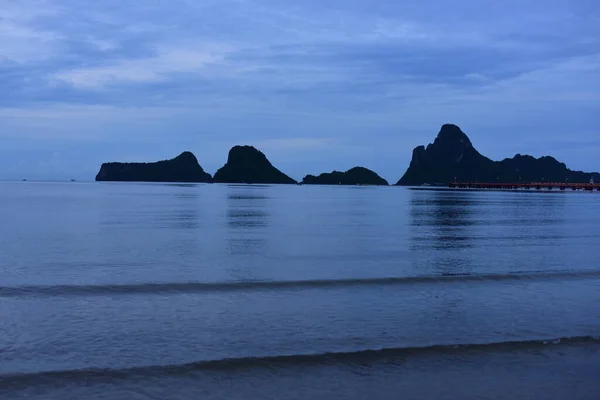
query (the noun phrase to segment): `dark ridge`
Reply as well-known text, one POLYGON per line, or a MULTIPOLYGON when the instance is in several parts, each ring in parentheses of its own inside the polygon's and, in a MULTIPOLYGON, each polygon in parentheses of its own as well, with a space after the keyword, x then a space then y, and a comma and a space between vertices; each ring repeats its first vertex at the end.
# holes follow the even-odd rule
POLYGON ((482 155, 475 149, 467 136, 458 126, 450 124, 444 124, 433 143, 426 146, 419 146, 414 149, 409 167, 397 185, 417 186, 425 184, 446 186, 451 181, 467 182, 504 183, 557 182, 589 183, 591 178, 600 182, 600 173, 587 173, 568 169, 566 165, 549 156, 537 158, 531 156, 518 154, 512 158, 507 158, 501 161, 494 161, 482 155))
POLYGON ((464 274, 427 276, 372 278, 365 278, 334 280, 271 281, 231 282, 214 282, 152 283, 116 285, 64 285, 42 286, 0 286, 0 297, 81 296, 122 294, 120 295, 218 292, 281 289, 301 289, 346 287, 370 285, 376 286, 454 282, 527 280, 532 279, 558 279, 592 277, 600 277, 600 270, 581 271, 549 271, 517 272, 509 274, 480 274, 470 275, 464 274))
POLYGON ((412 347, 399 347, 350 351, 318 353, 309 353, 286 355, 272 355, 238 358, 229 358, 214 360, 205 360, 196 362, 174 365, 156 365, 125 368, 82 369, 47 371, 28 373, 6 374, 0 375, 0 387, 5 386, 55 384, 77 381, 93 382, 136 377, 173 375, 180 375, 200 370, 229 370, 255 368, 270 368, 274 366, 305 365, 347 364, 358 363, 408 356, 416 356, 422 354, 458 354, 475 350, 485 350, 508 351, 516 349, 532 349, 563 345, 599 343, 600 338, 592 336, 574 336, 570 337, 479 343, 457 344, 451 343, 412 347))
POLYGON ((102 164, 101 168, 96 177, 96 181, 158 182, 173 182, 204 183, 213 181, 211 175, 205 172, 198 162, 197 158, 190 152, 185 151, 173 159, 149 163, 124 163, 114 162, 102 164))
POLYGON ((262 152, 251 146, 234 146, 229 153, 227 163, 216 172, 214 176, 214 181, 220 183, 235 183, 258 184, 295 184, 297 182, 273 166, 262 152))
POLYGON ((376 185, 387 186, 388 182, 373 171, 363 167, 355 167, 344 172, 336 171, 329 173, 323 173, 318 176, 310 175, 305 176, 302 182, 303 184, 328 185, 376 185))

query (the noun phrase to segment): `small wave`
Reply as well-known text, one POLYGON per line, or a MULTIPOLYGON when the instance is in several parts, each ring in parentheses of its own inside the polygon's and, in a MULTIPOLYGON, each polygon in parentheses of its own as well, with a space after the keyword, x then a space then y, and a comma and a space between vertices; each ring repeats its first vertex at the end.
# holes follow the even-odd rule
POLYGON ((592 336, 576 336, 562 338, 464 344, 450 344, 413 347, 402 347, 360 350, 356 351, 263 356, 199 361, 190 363, 171 365, 156 365, 125 368, 98 368, 46 371, 0 375, 0 388, 18 385, 43 384, 59 384, 74 381, 83 381, 90 383, 97 381, 171 375, 179 375, 197 371, 226 370, 256 368, 270 368, 274 366, 282 367, 297 365, 334 365, 360 363, 405 356, 424 354, 450 354, 472 350, 486 350, 507 351, 573 344, 581 344, 600 343, 600 337, 592 336))
POLYGON ((289 289, 334 288, 360 286, 374 286, 452 282, 497 281, 539 279, 559 279, 593 277, 600 277, 600 270, 583 270, 581 271, 546 271, 516 272, 504 274, 450 274, 427 276, 390 277, 380 278, 360 278, 331 280, 267 281, 200 282, 165 283, 114 284, 102 285, 42 285, 0 286, 0 297, 72 296, 101 295, 119 294, 123 295, 142 294, 162 294, 216 292, 289 289))

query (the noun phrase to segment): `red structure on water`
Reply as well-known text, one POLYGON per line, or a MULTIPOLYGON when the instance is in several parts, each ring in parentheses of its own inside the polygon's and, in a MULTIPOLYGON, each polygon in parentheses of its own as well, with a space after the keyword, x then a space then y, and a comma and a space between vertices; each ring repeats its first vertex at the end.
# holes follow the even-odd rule
POLYGON ((451 182, 449 185, 450 188, 459 189, 484 189, 507 190, 557 190, 564 191, 568 190, 575 191, 600 191, 600 184, 592 182, 588 183, 567 183, 545 182, 521 183, 489 183, 467 182, 451 182))

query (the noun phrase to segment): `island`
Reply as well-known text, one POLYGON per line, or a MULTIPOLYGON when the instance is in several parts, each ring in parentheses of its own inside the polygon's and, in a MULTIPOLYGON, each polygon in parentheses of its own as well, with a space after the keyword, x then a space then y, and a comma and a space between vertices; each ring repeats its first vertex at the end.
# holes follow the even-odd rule
POLYGON ((296 184, 297 182, 273 166, 263 153, 257 149, 251 146, 234 146, 229 152, 226 164, 217 171, 214 176, 214 182, 219 183, 235 183, 258 184, 296 184))
POLYGON ((308 175, 303 178, 302 184, 313 185, 374 185, 387 186, 388 182, 373 171, 363 167, 354 167, 344 172, 336 171, 329 173, 323 173, 317 176, 312 175, 308 175))
POLYGON ((537 158, 527 155, 518 154, 512 158, 507 158, 501 161, 494 161, 482 155, 475 149, 467 135, 457 126, 453 124, 444 124, 433 143, 426 146, 419 146, 414 149, 409 167, 397 184, 406 186, 429 185, 446 185, 450 182, 526 183, 537 182, 558 182, 587 183, 600 180, 600 174, 569 170, 566 165, 549 156, 537 158))
POLYGON ((201 166, 193 153, 186 151, 173 159, 149 163, 126 163, 116 162, 104 163, 96 177, 96 181, 159 182, 207 183, 212 181, 211 175, 205 172, 201 166))

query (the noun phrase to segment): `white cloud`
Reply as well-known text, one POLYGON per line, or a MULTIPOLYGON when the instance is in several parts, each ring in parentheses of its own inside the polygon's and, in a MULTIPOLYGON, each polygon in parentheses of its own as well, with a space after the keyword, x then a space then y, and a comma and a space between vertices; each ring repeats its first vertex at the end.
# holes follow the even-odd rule
POLYGON ((113 41, 100 39, 92 37, 89 37, 87 40, 88 43, 97 49, 104 52, 107 51, 114 50, 118 48, 119 48, 119 44, 117 42, 113 41))
POLYGON ((7 62, 25 63, 38 61, 54 57, 58 49, 61 36, 59 33, 49 30, 36 27, 34 23, 36 19, 44 16, 53 15, 55 11, 38 4, 38 7, 34 7, 34 4, 24 3, 22 8, 16 7, 10 7, 10 3, 0 5, 0 63, 7 62))
POLYGON ((65 103, 48 103, 26 107, 0 107, 0 139, 37 140, 58 140, 81 141, 104 139, 112 137, 126 137, 130 138, 146 134, 143 129, 159 121, 166 121, 188 111, 164 107, 123 107, 92 105, 77 105, 65 103), (133 130, 125 134, 117 128, 133 130))
POLYGON ((111 84, 155 82, 165 80, 169 74, 182 72, 197 73, 207 66, 222 61, 224 57, 224 52, 219 50, 209 51, 200 51, 184 49, 165 49, 158 52, 156 56, 147 58, 122 60, 112 65, 73 69, 54 74, 56 80, 65 82, 77 88, 90 89, 101 89, 111 84))
POLYGON ((580 102, 600 102, 600 79, 596 78, 600 75, 600 55, 591 56, 577 57, 549 64, 541 68, 523 73, 505 80, 490 83, 471 95, 472 100, 488 98, 487 99, 498 103, 505 102, 520 104, 529 103, 529 104, 555 102, 575 103, 580 102))
POLYGON ((401 22, 394 20, 388 20, 382 19, 375 22, 373 29, 373 37, 376 38, 392 39, 411 40, 422 40, 441 39, 438 35, 434 35, 431 31, 426 31, 415 23, 401 22))

